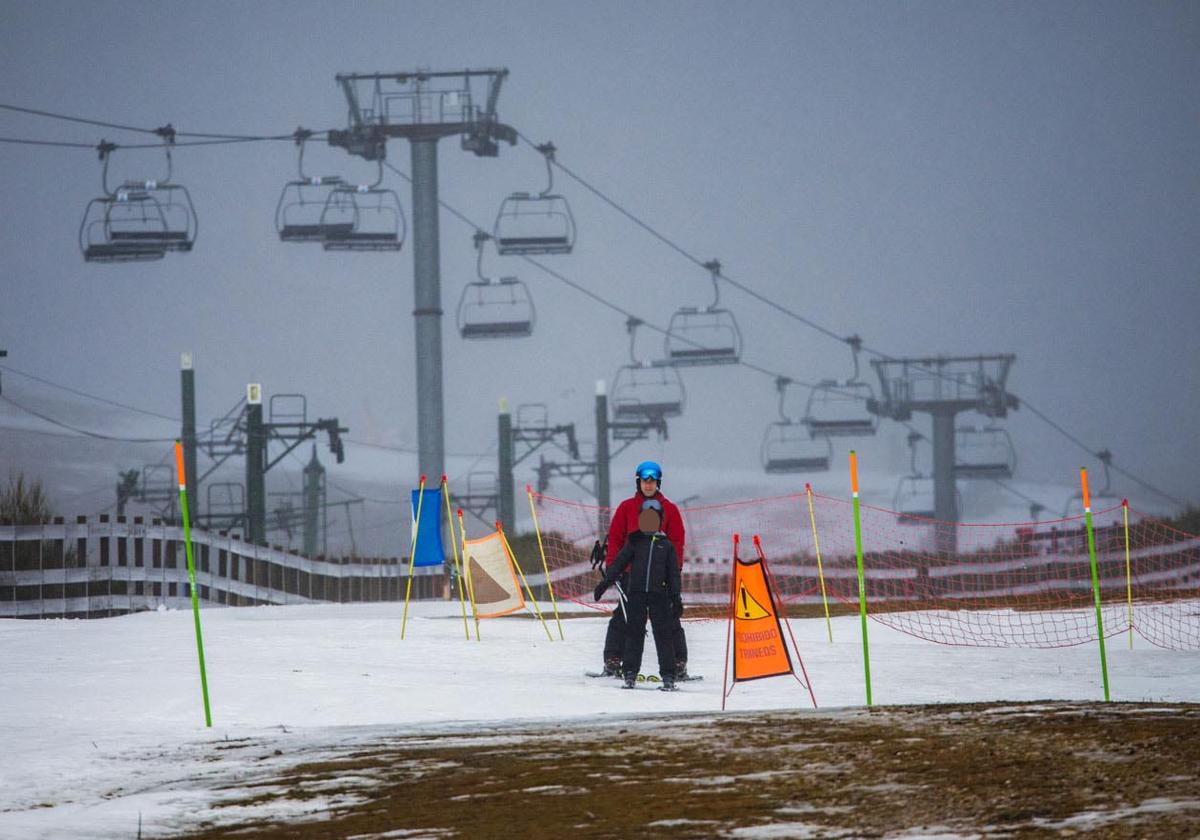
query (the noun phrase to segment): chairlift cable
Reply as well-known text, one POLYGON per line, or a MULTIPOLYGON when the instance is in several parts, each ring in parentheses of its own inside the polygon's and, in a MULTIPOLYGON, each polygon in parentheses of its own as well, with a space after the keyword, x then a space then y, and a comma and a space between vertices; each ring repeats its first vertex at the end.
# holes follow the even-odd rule
POLYGON ((174 436, 167 438, 126 438, 94 432, 68 424, 29 408, 13 400, 5 395, 0 395, 0 399, 20 410, 53 425, 76 432, 81 435, 91 438, 116 442, 139 443, 166 443, 175 441, 178 437, 174 436))
MULTIPOLYGON (((135 126, 68 115, 4 103, 0 103, 0 109, 60 120, 101 127, 147 134, 161 134, 159 129, 135 126)), ((253 135, 226 133, 192 132, 176 131, 176 137, 192 137, 233 141, 273 140, 280 139, 294 140, 294 132, 283 135, 253 135)), ((315 134, 324 134, 328 132, 322 131, 315 134)))
POLYGON ((177 423, 181 422, 181 418, 170 416, 94 395, 68 386, 63 385, 6 365, 0 364, 0 369, 72 394, 134 412, 155 417, 177 423))
POLYGON ((90 149, 95 149, 95 144, 60 141, 38 140, 7 137, 0 137, 0 143, 69 148, 90 149))

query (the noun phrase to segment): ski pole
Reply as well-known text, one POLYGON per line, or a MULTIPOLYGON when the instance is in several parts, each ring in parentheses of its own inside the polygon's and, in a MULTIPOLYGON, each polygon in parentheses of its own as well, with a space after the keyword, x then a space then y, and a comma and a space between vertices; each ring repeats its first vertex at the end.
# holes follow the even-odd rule
POLYGON ((619 598, 619 605, 626 622, 628 625, 628 616, 626 608, 626 596, 618 581, 614 581, 614 585, 618 592, 619 598))

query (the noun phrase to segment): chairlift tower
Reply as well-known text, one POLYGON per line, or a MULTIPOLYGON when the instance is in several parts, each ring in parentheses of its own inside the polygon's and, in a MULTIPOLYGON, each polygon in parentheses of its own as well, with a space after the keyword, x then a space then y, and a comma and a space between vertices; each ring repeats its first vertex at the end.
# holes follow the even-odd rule
MULTIPOLYGON (((997 354, 956 357, 945 356, 873 359, 871 363, 879 377, 881 389, 880 398, 869 402, 868 407, 873 413, 899 421, 908 421, 914 412, 930 414, 932 418, 933 475, 934 483, 934 519, 946 523, 956 523, 959 515, 955 481, 955 416, 962 411, 975 411, 992 418, 1004 417, 1009 409, 1018 409, 1018 399, 1006 390, 1007 376, 1016 354, 997 354)), ((953 554, 956 550, 956 530, 952 527, 938 528, 937 551, 953 554)))
POLYGON ((514 146, 518 138, 514 129, 497 121, 496 103, 508 69, 465 70, 448 72, 346 73, 335 76, 348 102, 349 128, 329 132, 328 143, 371 161, 383 161, 388 138, 407 138, 411 152, 415 326, 419 472, 432 477, 445 473, 439 230, 438 217, 437 142, 442 138, 461 134, 461 148, 481 157, 497 157, 501 139, 514 146))

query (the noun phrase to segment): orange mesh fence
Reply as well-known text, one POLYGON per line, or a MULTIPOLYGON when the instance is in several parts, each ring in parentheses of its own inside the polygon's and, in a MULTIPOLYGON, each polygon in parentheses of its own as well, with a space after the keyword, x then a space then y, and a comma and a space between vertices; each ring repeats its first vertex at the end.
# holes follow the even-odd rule
MULTIPOLYGON (((867 611, 877 622, 922 639, 950 645, 1047 648, 1082 644, 1097 639, 1085 519, 1081 516, 1043 522, 975 525, 945 523, 861 505, 867 611)), ((1129 510, 1127 577, 1126 535, 1120 505, 1093 513, 1105 635, 1134 631, 1156 647, 1200 650, 1200 537, 1176 530, 1159 520, 1129 510)), ((688 605, 708 605, 723 615, 729 596, 732 533, 759 534, 771 551, 771 565, 778 592, 792 614, 821 615, 822 595, 807 501, 803 493, 794 495, 683 509, 686 537, 683 590, 688 605)), ((589 606, 598 575, 588 563, 593 544, 607 526, 609 509, 534 494, 546 555, 557 595, 589 606)), ((859 609, 851 501, 813 494, 813 511, 830 611, 845 614, 859 609)))

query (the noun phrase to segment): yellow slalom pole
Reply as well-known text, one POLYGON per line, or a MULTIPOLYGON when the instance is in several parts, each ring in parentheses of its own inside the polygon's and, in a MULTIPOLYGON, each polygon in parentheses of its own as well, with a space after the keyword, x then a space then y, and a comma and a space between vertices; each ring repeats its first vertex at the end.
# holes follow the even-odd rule
POLYGON ((1134 624, 1132 600, 1131 577, 1130 546, 1128 514, 1128 500, 1123 498, 1122 502, 1124 522, 1124 533, 1127 585, 1128 616, 1130 649, 1133 649, 1133 632, 1134 624))
POLYGON ((533 498, 532 488, 527 483, 526 488, 537 536, 538 544, 547 584, 561 640, 565 641, 560 618, 549 572, 533 498))
POLYGON ((824 578, 817 530, 810 483, 806 482, 806 492, 817 564, 829 640, 832 644, 832 632, 824 578))
POLYGON ((459 563, 458 545, 453 533, 453 520, 449 498, 447 477, 443 474, 441 478, 441 486, 445 502, 445 506, 447 513, 447 522, 449 527, 454 560, 455 575, 457 580, 464 625, 465 637, 469 640, 470 636, 462 584, 462 572, 459 563))
POLYGON ((519 563, 511 549, 501 522, 497 519, 496 528, 500 534, 510 560, 517 571, 529 597, 529 600, 533 607, 547 634, 548 640, 552 641, 553 637, 533 595, 532 590, 525 577, 519 563))
POLYGON ((474 597, 472 580, 469 559, 467 554, 465 528, 463 520, 463 512, 460 507, 457 511, 457 515, 461 537, 462 557, 466 575, 468 596, 470 600, 476 629, 476 640, 480 641, 479 625, 479 621, 476 602, 474 597))
POLYGON ((416 546, 419 532, 419 524, 423 499, 423 492, 426 478, 423 473, 420 478, 417 510, 414 518, 412 539, 410 550, 410 559, 408 579, 402 622, 402 628, 401 639, 404 640, 408 607, 410 598, 416 546))

